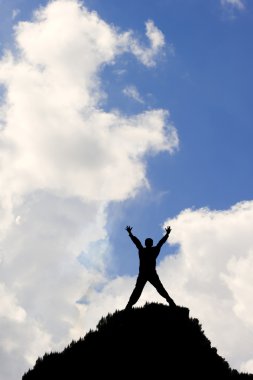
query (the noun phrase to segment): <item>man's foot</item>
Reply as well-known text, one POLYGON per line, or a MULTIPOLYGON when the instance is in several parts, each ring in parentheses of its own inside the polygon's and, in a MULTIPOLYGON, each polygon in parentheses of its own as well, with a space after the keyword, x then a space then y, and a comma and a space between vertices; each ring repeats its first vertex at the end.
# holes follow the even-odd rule
POLYGON ((173 299, 170 298, 166 301, 168 302, 170 307, 172 308, 176 308, 177 306, 173 300, 173 299))

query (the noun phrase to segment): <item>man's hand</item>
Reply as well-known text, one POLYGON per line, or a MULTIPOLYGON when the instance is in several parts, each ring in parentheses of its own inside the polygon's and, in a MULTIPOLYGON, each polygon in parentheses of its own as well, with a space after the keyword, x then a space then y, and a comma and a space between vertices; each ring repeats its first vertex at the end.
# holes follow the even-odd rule
POLYGON ((133 227, 127 226, 126 229, 126 231, 130 234, 133 227))
POLYGON ((171 231, 171 227, 169 226, 165 228, 166 233, 169 235, 171 231))

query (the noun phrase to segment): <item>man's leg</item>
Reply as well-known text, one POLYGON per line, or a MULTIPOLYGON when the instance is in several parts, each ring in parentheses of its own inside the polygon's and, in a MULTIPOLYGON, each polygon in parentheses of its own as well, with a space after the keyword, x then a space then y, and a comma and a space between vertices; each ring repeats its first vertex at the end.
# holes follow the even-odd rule
POLYGON ((140 274, 139 274, 137 279, 135 287, 130 297, 127 306, 126 304, 126 309, 130 309, 138 300, 147 281, 147 278, 144 276, 140 274))
POLYGON ((156 289, 161 296, 165 298, 170 305, 171 306, 175 307, 176 305, 172 298, 169 295, 166 290, 163 286, 156 271, 154 271, 148 278, 148 280, 156 289))

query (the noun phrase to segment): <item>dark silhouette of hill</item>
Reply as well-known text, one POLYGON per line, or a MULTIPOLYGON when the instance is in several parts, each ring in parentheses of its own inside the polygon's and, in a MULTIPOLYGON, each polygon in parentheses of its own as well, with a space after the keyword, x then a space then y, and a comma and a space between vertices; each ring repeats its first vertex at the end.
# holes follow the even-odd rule
POLYGON ((66 379, 70 380, 97 379, 117 379, 121 378, 162 379, 253 379, 253 375, 240 373, 232 369, 226 361, 217 352, 205 335, 198 320, 189 317, 189 309, 182 307, 172 308, 163 304, 151 303, 141 307, 128 310, 117 311, 102 318, 98 324, 96 330, 89 332, 77 342, 73 342, 60 353, 45 354, 43 358, 38 359, 33 369, 24 374, 23 380, 37 380, 66 379))

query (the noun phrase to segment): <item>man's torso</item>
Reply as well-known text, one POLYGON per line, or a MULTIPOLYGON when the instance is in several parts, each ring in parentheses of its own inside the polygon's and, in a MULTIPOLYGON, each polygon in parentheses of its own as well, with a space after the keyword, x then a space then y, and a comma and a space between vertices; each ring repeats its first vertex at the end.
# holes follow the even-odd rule
POLYGON ((160 249, 156 246, 148 248, 144 247, 141 249, 139 249, 139 255, 140 263, 139 268, 140 272, 149 272, 155 270, 156 266, 156 259, 159 253, 160 249))

